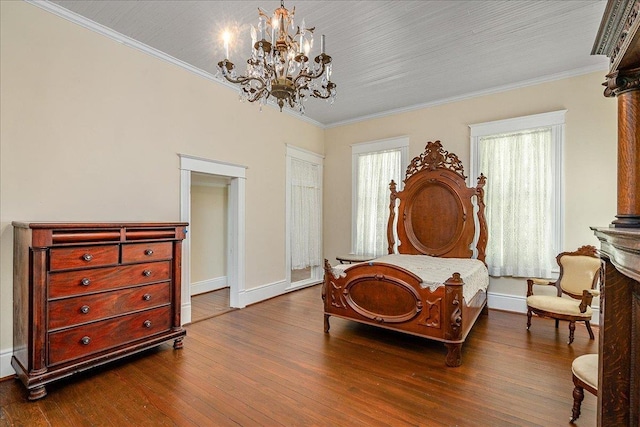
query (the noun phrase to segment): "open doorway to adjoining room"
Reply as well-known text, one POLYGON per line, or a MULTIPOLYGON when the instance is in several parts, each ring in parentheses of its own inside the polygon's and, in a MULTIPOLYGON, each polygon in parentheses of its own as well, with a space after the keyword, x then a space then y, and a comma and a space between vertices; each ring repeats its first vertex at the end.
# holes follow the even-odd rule
POLYGON ((183 324, 211 317, 234 308, 244 307, 241 297, 244 290, 244 245, 245 167, 186 155, 179 155, 181 174, 181 220, 190 223, 182 254, 181 319, 183 324))
POLYGON ((191 323, 202 320, 222 314, 231 310, 229 299, 229 286, 227 282, 226 267, 227 258, 228 192, 230 178, 195 172, 191 172, 191 218, 189 227, 191 240, 190 248, 191 256, 190 269, 191 323))

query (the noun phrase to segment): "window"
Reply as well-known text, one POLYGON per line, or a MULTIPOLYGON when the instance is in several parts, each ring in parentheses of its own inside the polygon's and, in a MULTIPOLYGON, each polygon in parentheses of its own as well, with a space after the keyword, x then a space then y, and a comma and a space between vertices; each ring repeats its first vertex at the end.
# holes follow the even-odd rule
POLYGON ((352 248, 351 252, 358 255, 379 256, 388 253, 387 231, 390 197, 389 183, 393 179, 398 185, 398 190, 401 190, 408 154, 408 137, 390 139, 352 145, 352 248))
POLYGON ((292 146, 287 146, 287 218, 287 232, 288 236, 287 251, 289 282, 298 286, 303 285, 321 280, 322 272, 322 166, 323 160, 321 156, 292 146))
POLYGON ((562 151, 564 136, 564 118, 566 110, 487 123, 471 125, 471 153, 472 159, 471 178, 483 173, 488 177, 485 192, 486 213, 489 235, 486 258, 491 276, 552 277, 556 268, 555 257, 562 247, 563 228, 562 183, 562 151))

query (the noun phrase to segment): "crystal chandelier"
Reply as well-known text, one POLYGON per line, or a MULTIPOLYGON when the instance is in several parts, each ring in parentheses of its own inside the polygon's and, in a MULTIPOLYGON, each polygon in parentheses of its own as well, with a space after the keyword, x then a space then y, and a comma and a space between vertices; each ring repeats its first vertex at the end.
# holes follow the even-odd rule
POLYGON ((226 58, 218 63, 221 74, 229 82, 240 85, 240 100, 258 101, 262 107, 270 97, 274 97, 281 111, 285 103, 304 114, 304 103, 308 97, 327 99, 333 103, 336 95, 336 85, 330 80, 332 70, 331 57, 325 53, 325 35, 321 37, 320 54, 311 62, 308 55, 313 46, 313 33, 316 27, 306 28, 304 20, 297 29, 294 25, 295 6, 290 13, 284 6, 284 0, 281 0, 281 5, 270 17, 258 7, 258 27, 251 26, 252 51, 251 56, 247 61, 247 68, 244 75, 238 75, 235 66, 229 59, 229 36, 225 33, 224 44, 226 58), (290 34, 288 30, 296 30, 295 34, 290 34))

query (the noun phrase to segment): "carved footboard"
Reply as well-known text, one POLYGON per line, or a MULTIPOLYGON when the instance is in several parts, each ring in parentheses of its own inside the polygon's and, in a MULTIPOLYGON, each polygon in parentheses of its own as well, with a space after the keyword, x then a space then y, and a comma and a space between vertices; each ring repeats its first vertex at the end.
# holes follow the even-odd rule
POLYGON ((461 365, 461 347, 471 327, 486 304, 486 294, 482 291, 472 299, 471 304, 466 304, 463 297, 462 288, 464 284, 459 274, 455 273, 441 286, 432 290, 422 286, 422 279, 409 271, 394 265, 376 262, 359 264, 346 269, 337 277, 329 263, 325 259, 325 272, 322 296, 324 303, 324 331, 329 332, 329 317, 333 315, 367 324, 378 326, 444 342, 447 348, 446 364, 453 367, 461 365))

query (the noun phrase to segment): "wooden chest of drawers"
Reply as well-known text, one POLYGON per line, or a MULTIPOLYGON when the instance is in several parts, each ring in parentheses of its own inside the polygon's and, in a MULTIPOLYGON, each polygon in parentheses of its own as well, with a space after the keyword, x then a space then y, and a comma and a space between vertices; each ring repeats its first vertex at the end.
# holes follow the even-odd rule
POLYGON ((52 381, 158 345, 173 338, 175 349, 181 348, 185 333, 180 323, 181 261, 181 246, 188 223, 33 223, 13 222, 14 230, 14 349, 12 364, 19 378, 29 391, 29 400, 35 400, 46 396, 45 385, 52 381))

